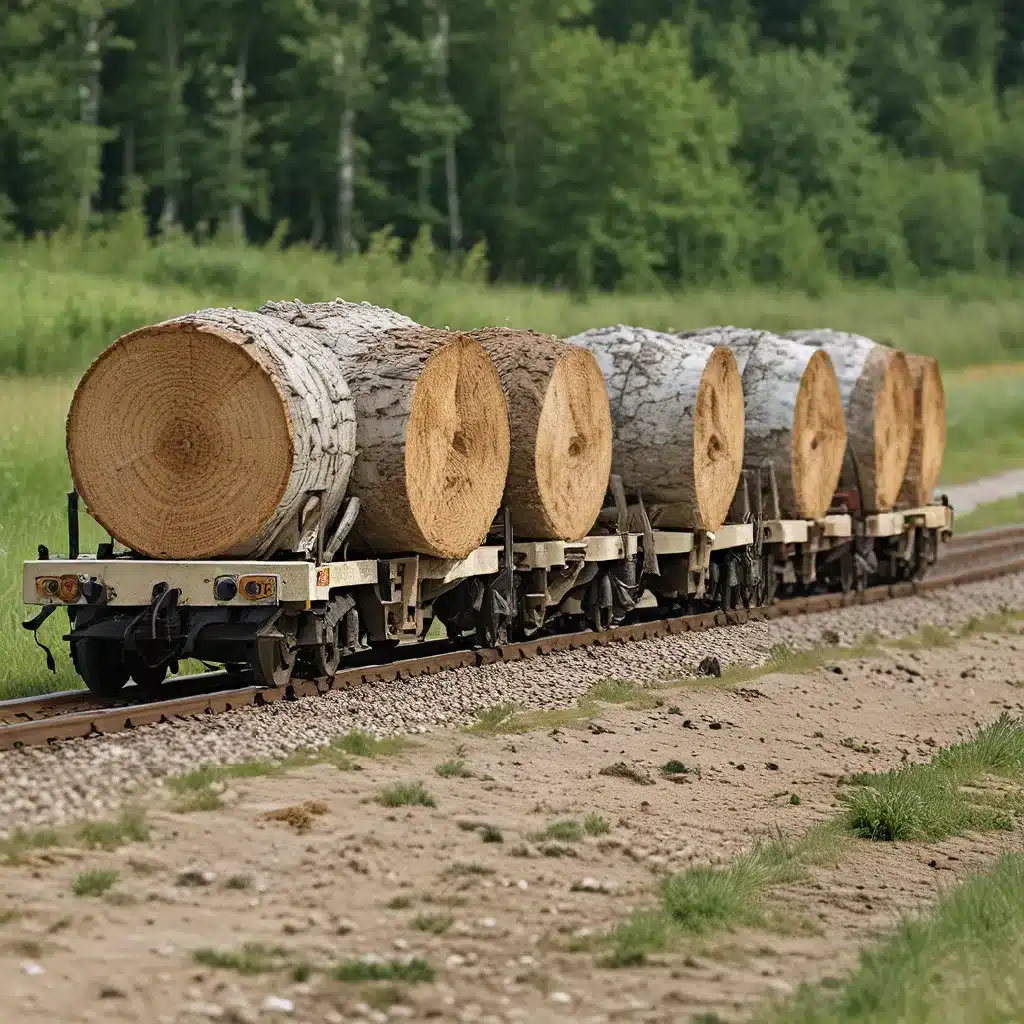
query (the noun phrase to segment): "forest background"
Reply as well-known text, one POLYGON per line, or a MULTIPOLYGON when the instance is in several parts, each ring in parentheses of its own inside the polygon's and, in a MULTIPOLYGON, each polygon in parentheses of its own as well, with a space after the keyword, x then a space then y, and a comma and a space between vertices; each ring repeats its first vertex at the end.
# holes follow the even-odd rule
MULTIPOLYGON (((21 563, 42 543, 63 549, 63 493, 70 485, 63 445, 64 417, 78 373, 124 331, 209 305, 257 306, 270 299, 364 299, 399 310, 423 323, 469 328, 495 324, 569 333, 618 322, 678 330, 726 323, 775 330, 830 326, 940 357, 947 388, 950 433, 943 484, 1024 466, 1024 6, 1010 0, 5 0, 0 9, 0 477, 0 690, 75 684, 67 662, 50 678, 19 621, 21 563)), ((1024 499, 993 512, 996 518, 1024 518, 1024 499)))

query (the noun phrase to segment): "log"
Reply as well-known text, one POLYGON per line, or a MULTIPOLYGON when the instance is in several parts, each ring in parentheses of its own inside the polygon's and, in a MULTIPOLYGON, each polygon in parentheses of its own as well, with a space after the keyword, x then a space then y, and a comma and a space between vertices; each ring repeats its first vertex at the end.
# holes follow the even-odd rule
POLYGON ((814 329, 790 332, 785 337, 826 350, 831 357, 838 377, 846 419, 847 453, 840 481, 841 488, 856 491, 859 478, 865 512, 884 512, 892 509, 897 499, 907 467, 913 435, 914 402, 913 384, 905 355, 862 336, 828 329, 814 329))
POLYGON ((743 469, 754 470, 771 459, 778 486, 780 513, 785 518, 820 519, 828 511, 840 478, 846 445, 846 426, 838 379, 830 356, 824 350, 779 337, 769 332, 733 327, 715 327, 676 335, 714 345, 727 345, 734 353, 742 379, 745 423, 743 469))
POLYGON ((259 312, 307 329, 336 358, 351 392, 356 413, 358 453, 348 490, 361 501, 361 512, 350 537, 350 547, 373 554, 414 552, 441 558, 464 558, 482 544, 501 503, 510 457, 508 408, 497 371, 480 342, 466 334, 425 327, 388 309, 338 300, 307 305, 296 301, 266 303, 259 312))
POLYGON ((128 333, 109 346, 88 369, 75 391, 66 423, 67 452, 73 481, 88 511, 119 543, 154 558, 197 559, 222 556, 263 556, 295 540, 312 491, 322 490, 320 514, 329 522, 339 511, 355 456, 355 420, 352 399, 336 358, 300 329, 261 314, 232 309, 206 309, 128 333))
POLYGON ((906 356, 914 388, 914 433, 907 469, 898 499, 900 503, 916 507, 932 502, 941 473, 946 439, 946 410, 944 390, 938 360, 929 356, 910 354, 906 356))
POLYGON ((497 368, 508 404, 511 427, 511 453, 503 503, 510 509, 514 532, 525 539, 577 541, 587 535, 598 518, 607 489, 612 457, 612 423, 607 390, 598 364, 591 352, 553 336, 529 331, 493 328, 470 332, 484 347, 497 368))
POLYGON ((660 525, 715 531, 725 521, 739 478, 743 456, 744 411, 741 379, 733 353, 725 346, 716 347, 637 327, 619 325, 585 332, 567 340, 593 352, 608 387, 613 425, 613 472, 621 476, 626 490, 640 492, 645 501, 662 505, 660 525))

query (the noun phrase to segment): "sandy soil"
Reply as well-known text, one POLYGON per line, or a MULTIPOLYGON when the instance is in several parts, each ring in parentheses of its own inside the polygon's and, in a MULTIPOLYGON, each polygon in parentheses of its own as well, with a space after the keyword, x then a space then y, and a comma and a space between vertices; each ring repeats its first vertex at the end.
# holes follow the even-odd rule
POLYGON ((836 777, 844 772, 894 767, 904 758, 919 761, 1006 710, 1024 712, 1024 635, 1012 633, 971 637, 954 648, 894 649, 798 675, 768 674, 734 689, 708 684, 656 691, 662 705, 639 711, 611 705, 589 724, 498 736, 439 730, 399 755, 360 760, 361 771, 322 766, 230 783, 222 809, 180 814, 162 797, 149 810, 153 839, 111 852, 52 849, 0 869, 0 1019, 31 1022, 352 1021, 683 1021, 713 1011, 726 1020, 743 1016, 760 1000, 853 965, 858 948, 1003 848, 1024 849, 1022 832, 951 840, 938 845, 860 843, 840 864, 821 867, 772 898, 782 930, 744 931, 689 942, 649 967, 604 969, 578 939, 627 918, 632 908, 654 902, 660 876, 688 865, 726 860, 772 829, 793 835, 834 812, 836 777), (322 967, 369 954, 384 958, 421 957, 437 969, 433 983, 359 984, 332 980, 316 969, 302 982, 292 976, 295 963, 322 967), (287 950, 278 969, 249 975, 195 962, 200 946, 235 952, 250 941, 287 950), (610 832, 563 845, 559 857, 531 836, 556 820, 593 813, 605 816, 610 832), (381 786, 421 779, 438 805, 389 809, 372 801, 381 786), (79 871, 116 868, 117 884, 102 898, 76 897, 70 887, 79 871), (598 772, 620 761, 653 779, 646 785, 598 772), (434 767, 458 755, 475 777, 440 778, 434 767), (674 785, 659 769, 670 758, 700 769, 674 785), (441 935, 413 926, 419 915, 452 919, 441 935), (313 813, 273 821, 267 813, 320 801, 313 813), (487 842, 463 822, 492 824, 504 841, 487 842))

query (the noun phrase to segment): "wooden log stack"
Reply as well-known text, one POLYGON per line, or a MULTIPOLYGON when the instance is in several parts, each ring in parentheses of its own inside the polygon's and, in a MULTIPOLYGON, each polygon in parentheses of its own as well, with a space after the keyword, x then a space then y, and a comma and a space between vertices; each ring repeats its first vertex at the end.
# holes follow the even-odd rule
POLYGON ((914 387, 914 433, 906 472, 898 499, 900 503, 916 507, 931 502, 941 474, 946 440, 946 410, 944 390, 938 362, 934 357, 908 354, 907 359, 914 387))
POLYGON ((314 490, 321 490, 326 513, 334 516, 343 500, 356 452, 354 403, 335 357, 301 329, 265 315, 233 309, 207 309, 128 333, 106 349, 84 374, 73 397, 66 425, 67 450, 73 481, 90 514, 120 543, 153 558, 197 559, 220 556, 263 556, 275 550, 285 534, 293 531, 314 490))
POLYGON ((607 488, 612 458, 612 422, 607 391, 598 363, 589 351, 553 336, 528 331, 494 328, 471 332, 496 364, 508 404, 511 427, 511 450, 504 502, 510 510, 514 534, 524 539, 577 541, 588 534, 599 516, 607 488))
POLYGON ((744 415, 742 385, 735 357, 727 346, 714 346, 632 326, 619 325, 585 332, 567 340, 593 352, 608 387, 613 427, 613 472, 621 476, 627 492, 639 492, 647 504, 657 505, 657 525, 714 531, 725 521, 741 471, 744 440, 744 415))
POLYGON ((894 507, 903 484, 914 434, 914 385, 905 354, 858 335, 827 329, 793 331, 784 337, 823 349, 831 356, 837 375, 846 419, 847 455, 840 481, 841 488, 862 493, 865 513, 887 512, 894 507))
POLYGON ((269 303, 256 313, 233 310, 206 310, 131 333, 116 341, 87 371, 74 396, 66 431, 72 476, 89 512, 118 540, 138 552, 160 558, 259 557, 287 547, 314 491, 321 490, 326 523, 335 516, 346 493, 359 497, 362 508, 352 535, 353 545, 369 553, 417 552, 443 558, 463 558, 483 541, 502 500, 509 459, 508 411, 497 372, 480 343, 464 334, 426 328, 386 309, 341 301, 317 304, 269 303))
POLYGON ((769 332, 732 327, 715 327, 676 334, 679 338, 699 341, 711 345, 727 345, 734 353, 742 379, 745 427, 743 469, 756 471, 770 460, 777 480, 780 512, 784 518, 819 519, 828 511, 839 481, 846 447, 846 426, 838 380, 830 356, 824 350, 779 337, 769 332))

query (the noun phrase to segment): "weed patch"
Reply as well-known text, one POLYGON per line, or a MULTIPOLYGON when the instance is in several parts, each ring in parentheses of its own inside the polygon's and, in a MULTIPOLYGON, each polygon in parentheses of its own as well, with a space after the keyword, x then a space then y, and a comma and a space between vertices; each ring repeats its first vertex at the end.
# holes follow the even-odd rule
POLYGON ((584 831, 589 835, 595 837, 607 834, 611 829, 610 823, 603 817, 594 811, 585 818, 583 825, 584 831))
POLYGON ((442 915, 420 914, 412 920, 412 926, 418 930, 434 934, 442 934, 448 930, 454 921, 454 918, 450 915, 442 915))
POLYGON ((422 784, 422 782, 399 782, 380 790, 375 797, 375 801, 383 806, 394 808, 405 806, 415 806, 436 807, 436 800, 422 784))
POLYGON ((112 888, 118 879, 118 872, 110 869, 95 869, 82 872, 75 877, 72 886, 72 891, 76 896, 85 897, 97 897, 102 895, 112 888))
POLYGON ((322 801, 307 801, 302 804, 282 808, 267 812, 264 816, 267 820, 284 822, 294 828, 301 833, 308 832, 312 827, 315 818, 327 814, 328 806, 322 801))
POLYGON ((473 772, 465 766, 465 762, 461 759, 453 759, 440 764, 435 767, 435 773, 442 778, 473 778, 473 772))
POLYGON ((194 950, 193 960, 200 965, 212 968, 235 970, 243 974, 252 975, 278 970, 284 966, 289 955, 284 948, 253 942, 245 944, 240 951, 231 952, 205 948, 194 950))
POLYGON ((354 983, 372 981, 402 981, 412 983, 433 981, 436 976, 434 968, 425 960, 418 958, 412 958, 407 961, 384 962, 354 959, 344 961, 330 970, 330 975, 338 981, 354 983))
POLYGON ((599 770, 600 775, 625 779, 639 785, 653 785, 654 781, 645 771, 629 765, 624 762, 617 762, 612 765, 604 767, 599 770))
POLYGON ((333 748, 351 756, 369 758, 391 756, 405 751, 411 748, 413 744, 408 740, 402 737, 377 738, 366 732, 357 730, 335 737, 331 744, 333 748))

